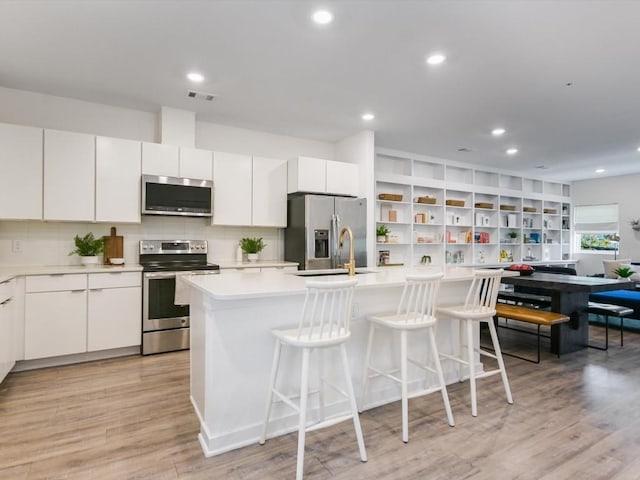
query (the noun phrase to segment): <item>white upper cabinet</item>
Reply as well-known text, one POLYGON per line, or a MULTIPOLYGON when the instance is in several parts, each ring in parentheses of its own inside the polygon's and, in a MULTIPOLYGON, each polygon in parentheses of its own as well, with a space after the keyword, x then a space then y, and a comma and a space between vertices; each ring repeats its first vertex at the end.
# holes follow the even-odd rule
POLYGON ((355 164, 326 160, 326 192, 332 194, 358 196, 358 166, 355 164))
POLYGON ((299 157, 288 162, 288 193, 300 192, 321 193, 326 193, 326 160, 308 157, 299 157))
POLYGON ((140 200, 141 152, 141 142, 105 137, 96 137, 96 203, 95 220, 99 222, 121 222, 140 223, 140 200))
POLYGON ((212 221, 213 225, 252 225, 252 157, 247 155, 234 154, 219 152, 214 152, 213 168, 214 190, 213 215, 212 221))
POLYGON ((95 136, 78 133, 50 130, 44 130, 44 220, 94 221, 95 176, 95 136))
POLYGON ((142 174, 212 180, 212 151, 190 148, 178 147, 173 145, 142 142, 142 174))
POLYGON ((165 176, 179 177, 179 147, 172 145, 151 143, 147 142, 142 142, 142 174, 165 176))
POLYGON ((252 224, 258 226, 286 227, 287 221, 287 162, 283 160, 272 159, 259 157, 253 157, 252 208, 252 224))
POLYGON ((186 178, 212 180, 212 151, 189 148, 183 148, 181 147, 179 151, 179 176, 186 178))
POLYGON ((358 165, 309 157, 299 157, 288 162, 288 193, 300 192, 321 193, 357 196, 358 192, 358 165))
POLYGON ((43 164, 42 155, 43 129, 37 128, 6 124, 0 124, 0 171, 0 219, 23 219, 38 220, 42 219, 42 192, 43 164))

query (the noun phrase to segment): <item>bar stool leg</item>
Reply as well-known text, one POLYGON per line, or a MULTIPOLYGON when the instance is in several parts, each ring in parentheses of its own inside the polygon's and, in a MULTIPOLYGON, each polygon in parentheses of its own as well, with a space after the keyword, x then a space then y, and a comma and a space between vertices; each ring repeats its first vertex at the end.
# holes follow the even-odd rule
POLYGON ((401 359, 400 358, 401 366, 401 395, 402 417, 402 441, 406 443, 408 442, 408 382, 407 375, 408 377, 407 352, 407 332, 403 330, 400 333, 401 353, 400 351, 401 359))
POLYGON ((472 416, 477 417, 477 405, 476 382, 474 352, 473 335, 473 323, 469 320, 464 320, 466 329, 467 345, 467 351, 469 370, 470 389, 471 399, 472 416))
POLYGON ((605 315, 605 346, 604 351, 608 350, 608 346, 609 340, 608 342, 609 337, 608 333, 609 323, 609 316, 607 315, 605 315))
POLYGON ((299 426, 298 433, 297 465, 296 476, 296 480, 303 480, 303 471, 305 447, 306 427, 307 402, 308 398, 309 363, 310 349, 303 347, 302 370, 301 380, 300 399, 299 426))
POLYGON ((375 330, 375 325, 371 322, 369 330, 368 341, 365 355, 364 368, 364 372, 362 378, 362 387, 361 392, 359 412, 363 411, 367 391, 369 376, 369 369, 374 338, 375 330))
POLYGON ((438 379, 440 385, 442 398, 444 403, 449 425, 453 427, 455 426, 446 386, 437 348, 435 336, 435 333, 431 327, 429 330, 428 328, 428 333, 432 355, 433 357, 434 367, 437 373, 438 379))
POLYGON ((623 346, 624 336, 624 317, 621 316, 620 319, 620 344, 621 348, 623 346))
POLYGON ((360 422, 357 407, 354 390, 351 378, 351 373, 349 368, 349 364, 346 351, 346 347, 343 342, 340 346, 340 350, 345 378, 348 396, 353 419, 354 428, 355 430, 361 459, 362 463, 367 461, 367 456, 360 422))
POLYGON ((512 405, 513 401, 512 396, 506 372, 506 370, 499 343, 495 326, 492 322, 489 322, 489 327, 496 358, 498 363, 508 403, 512 405))
POLYGON ((319 392, 318 396, 319 402, 319 417, 320 421, 325 421, 325 397, 324 393, 325 388, 324 377, 324 372, 325 352, 323 348, 322 350, 318 351, 318 366, 319 392))
POLYGON ((282 343, 278 340, 276 340, 276 347, 274 353, 272 367, 270 377, 270 386, 268 392, 265 410, 262 432, 260 437, 259 444, 263 445, 266 440, 266 436, 268 425, 273 399, 273 391, 275 387, 279 363, 282 347, 282 343))

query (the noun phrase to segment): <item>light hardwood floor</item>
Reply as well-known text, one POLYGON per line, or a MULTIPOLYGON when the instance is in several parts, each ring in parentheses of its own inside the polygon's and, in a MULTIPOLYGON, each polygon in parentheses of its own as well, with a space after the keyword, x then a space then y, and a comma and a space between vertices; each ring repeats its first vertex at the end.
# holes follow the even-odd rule
MULTIPOLYGON (((351 422, 308 434, 304 477, 310 479, 609 479, 640 479, 640 335, 628 333, 625 348, 618 347, 615 333, 608 353, 590 349, 558 358, 546 353, 540 366, 506 357, 514 404, 507 406, 499 376, 479 381, 479 416, 470 417, 468 382, 451 385, 449 392, 457 426, 448 427, 440 397, 436 394, 410 401, 410 442, 404 445, 400 439, 400 405, 396 403, 365 412, 361 417, 369 459, 368 463, 360 463, 351 422)), ((0 479, 160 479, 285 479, 295 477, 296 434, 288 435, 211 458, 204 458, 197 439, 198 423, 189 400, 188 351, 147 357, 136 356, 71 366, 11 374, 0 386, 0 479)), ((514 348, 506 338, 505 346, 514 348)))

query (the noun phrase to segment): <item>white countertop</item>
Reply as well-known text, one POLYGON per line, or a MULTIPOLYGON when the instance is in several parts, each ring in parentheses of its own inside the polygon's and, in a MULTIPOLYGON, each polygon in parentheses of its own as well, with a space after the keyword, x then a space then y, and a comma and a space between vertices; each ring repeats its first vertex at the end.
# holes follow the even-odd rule
MULTIPOLYGON (((184 277, 183 280, 192 286, 204 292, 216 300, 228 300, 260 298, 302 294, 306 291, 306 284, 307 280, 330 282, 344 280, 349 277, 345 275, 306 277, 278 271, 265 271, 257 274, 253 273, 233 272, 220 276, 210 275, 202 276, 184 277)), ((437 267, 403 268, 388 268, 365 269, 374 273, 362 273, 355 276, 358 281, 356 289, 399 286, 403 284, 408 273, 433 273, 442 271, 437 267)), ((448 266, 445 270, 445 275, 443 282, 470 280, 473 270, 469 268, 448 266)), ((514 276, 520 273, 505 271, 505 276, 514 276)))
POLYGON ((69 274, 98 273, 111 272, 109 273, 121 272, 142 271, 142 267, 138 264, 116 265, 94 265, 90 266, 74 265, 0 265, 0 283, 19 276, 36 275, 69 274))
POLYGON ((221 269, 255 268, 265 267, 286 267, 293 266, 297 267, 299 263, 295 262, 272 260, 260 260, 253 262, 239 262, 235 260, 218 260, 214 259, 212 262, 219 265, 221 269))

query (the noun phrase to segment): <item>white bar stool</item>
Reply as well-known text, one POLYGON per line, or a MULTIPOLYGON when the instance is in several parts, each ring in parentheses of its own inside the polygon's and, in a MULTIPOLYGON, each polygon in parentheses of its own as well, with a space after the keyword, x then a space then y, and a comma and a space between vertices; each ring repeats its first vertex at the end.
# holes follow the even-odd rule
POLYGON ((270 380, 270 387, 267 399, 262 433, 259 444, 265 443, 269 419, 274 395, 299 413, 297 463, 296 479, 301 480, 303 476, 305 437, 306 432, 333 425, 348 419, 353 419, 361 460, 365 462, 367 458, 354 392, 345 345, 350 336, 350 325, 353 294, 357 279, 336 281, 307 281, 307 292, 300 321, 296 328, 271 331, 276 338, 276 343, 270 380), (326 349, 331 347, 339 347, 342 367, 346 385, 346 392, 322 377, 322 362, 324 357, 320 355, 320 379, 319 392, 309 392, 309 369, 310 353, 316 349, 326 349), (281 350, 284 345, 302 349, 302 366, 299 404, 295 403, 288 397, 276 389, 276 384, 279 367, 281 350), (349 399, 350 413, 346 415, 324 420, 324 397, 323 392, 325 384, 349 399), (320 421, 307 427, 307 403, 309 393, 320 393, 320 421))
POLYGON ((361 402, 361 409, 365 401, 369 379, 383 376, 401 384, 402 422, 402 442, 408 442, 408 399, 440 391, 444 402, 449 425, 454 427, 454 421, 450 405, 435 339, 435 330, 436 322, 435 311, 440 281, 443 273, 424 275, 407 275, 397 312, 369 316, 370 325, 368 344, 366 350, 361 402), (400 378, 394 375, 399 370, 383 371, 373 366, 371 361, 375 332, 377 327, 400 331, 400 378), (425 345, 432 358, 431 364, 425 365, 408 357, 407 334, 415 331, 426 331, 429 345, 425 345), (408 394, 408 362, 427 372, 426 381, 429 372, 436 374, 438 379, 438 385, 408 394))
POLYGON ((501 375, 508 403, 512 405, 513 402, 505 367, 493 319, 496 313, 495 307, 503 270, 476 270, 464 304, 438 308, 438 313, 450 318, 456 319, 460 321, 461 350, 464 345, 461 337, 466 336, 466 361, 462 349, 459 357, 441 353, 442 358, 453 360, 468 367, 469 373, 472 415, 477 417, 476 379, 490 376, 498 373, 501 375), (485 321, 488 325, 494 350, 494 354, 484 350, 474 344, 474 324, 485 321), (477 373, 474 358, 475 352, 496 359, 498 364, 497 369, 477 373))

